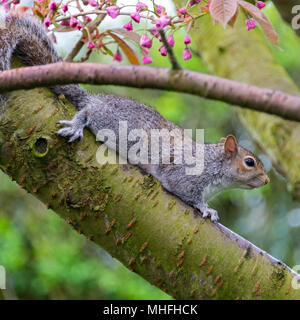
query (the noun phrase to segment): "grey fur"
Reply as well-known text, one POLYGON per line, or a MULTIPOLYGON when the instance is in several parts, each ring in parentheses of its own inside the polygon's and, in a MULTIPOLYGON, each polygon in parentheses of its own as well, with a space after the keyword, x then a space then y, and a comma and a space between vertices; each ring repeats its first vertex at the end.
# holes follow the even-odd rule
MULTIPOLYGON (((49 88, 57 94, 64 94, 69 101, 74 104, 79 111, 71 121, 61 121, 62 128, 57 133, 64 137, 68 137, 70 142, 83 137, 83 130, 86 126, 96 135, 100 129, 112 129, 118 138, 119 121, 128 121, 128 131, 135 129, 144 129, 150 136, 150 130, 164 128, 169 130, 178 129, 182 135, 183 130, 163 117, 151 107, 128 98, 109 95, 90 95, 78 85, 63 85, 49 88)), ((263 173, 255 172, 248 177, 244 177, 242 172, 233 167, 233 157, 228 157, 224 150, 224 143, 206 144, 204 150, 204 171, 200 176, 186 175, 185 171, 187 164, 167 164, 148 165, 138 164, 144 171, 156 177, 166 189, 202 212, 204 217, 210 216, 212 221, 218 221, 217 211, 208 207, 206 201, 211 194, 234 186, 247 187, 255 182, 255 187, 261 185, 256 181, 263 173)), ((31 18, 12 16, 6 16, 5 21, 6 27, 0 26, 0 71, 9 69, 12 54, 17 55, 25 65, 38 65, 58 62, 60 59, 47 35, 44 30, 43 26, 31 18)), ((5 103, 5 96, 0 96, 0 103, 4 109, 5 103)), ((246 152, 244 148, 238 147, 239 152, 246 152)), ((135 143, 128 143, 128 149, 135 143)), ((192 148, 196 146, 195 141, 192 148)), ((174 145, 173 153, 176 148, 174 145)))

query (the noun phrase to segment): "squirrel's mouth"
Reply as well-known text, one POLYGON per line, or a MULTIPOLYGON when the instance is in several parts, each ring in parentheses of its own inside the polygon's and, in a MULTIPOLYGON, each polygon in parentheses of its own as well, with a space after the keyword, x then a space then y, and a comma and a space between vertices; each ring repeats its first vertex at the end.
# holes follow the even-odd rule
POLYGON ((248 189, 252 189, 260 187, 261 187, 265 184, 261 181, 256 182, 258 183, 251 183, 247 184, 248 188, 248 189))
POLYGON ((269 179, 267 176, 267 178, 263 180, 261 179, 256 179, 256 180, 252 182, 247 184, 247 186, 248 188, 246 189, 251 189, 261 187, 267 184, 268 182, 269 184, 269 179))

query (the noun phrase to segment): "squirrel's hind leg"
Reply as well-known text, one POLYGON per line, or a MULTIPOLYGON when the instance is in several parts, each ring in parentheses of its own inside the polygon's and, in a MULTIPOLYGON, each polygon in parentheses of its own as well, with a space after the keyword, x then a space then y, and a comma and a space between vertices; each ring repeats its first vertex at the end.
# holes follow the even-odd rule
POLYGON ((70 121, 64 120, 60 121, 60 125, 66 126, 58 131, 57 134, 64 137, 69 137, 68 143, 69 142, 70 143, 74 141, 79 138, 81 139, 83 136, 83 129, 87 126, 89 125, 88 108, 85 108, 78 112, 77 112, 73 119, 70 121))

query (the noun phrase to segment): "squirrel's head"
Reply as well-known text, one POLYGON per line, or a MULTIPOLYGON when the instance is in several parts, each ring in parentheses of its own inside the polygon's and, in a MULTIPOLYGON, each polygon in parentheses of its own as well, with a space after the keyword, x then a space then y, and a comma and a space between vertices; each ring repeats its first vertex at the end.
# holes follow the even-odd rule
POLYGON ((233 135, 228 135, 227 137, 220 140, 221 147, 224 148, 225 164, 230 170, 230 175, 235 185, 241 188, 250 189, 260 187, 266 185, 270 181, 263 164, 256 156, 249 151, 238 145, 236 139, 233 135))

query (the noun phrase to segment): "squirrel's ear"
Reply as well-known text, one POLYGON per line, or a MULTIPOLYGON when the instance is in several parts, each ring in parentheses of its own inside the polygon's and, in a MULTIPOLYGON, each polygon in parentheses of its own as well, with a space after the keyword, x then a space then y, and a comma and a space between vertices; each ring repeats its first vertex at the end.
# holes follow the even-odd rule
POLYGON ((225 153, 229 155, 230 157, 236 154, 238 149, 238 147, 236 139, 233 135, 228 135, 225 140, 224 145, 224 149, 225 153))

